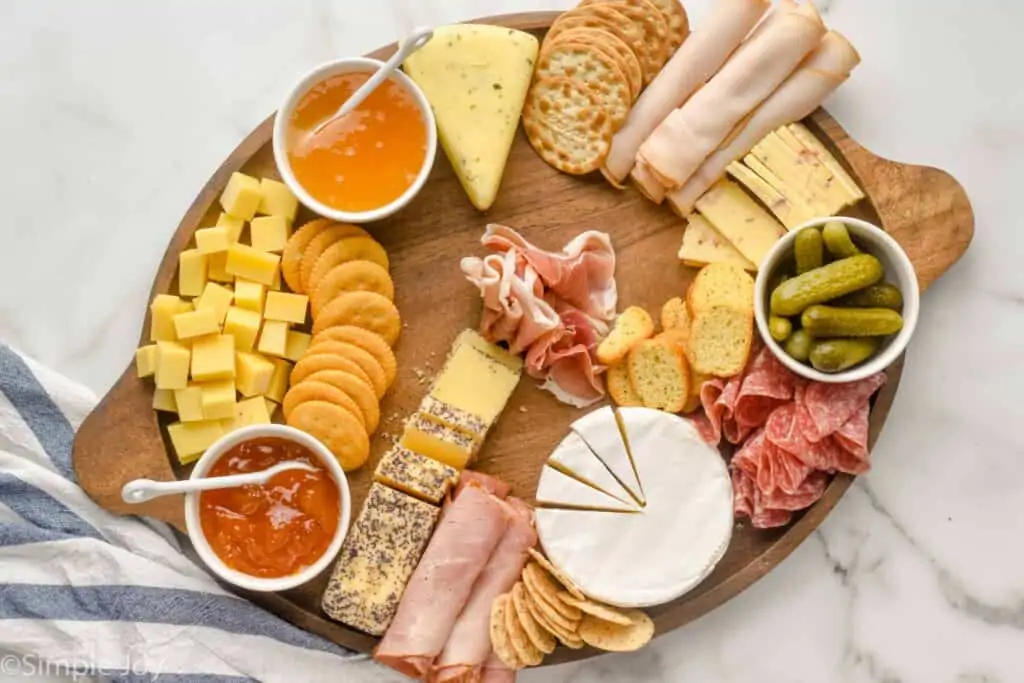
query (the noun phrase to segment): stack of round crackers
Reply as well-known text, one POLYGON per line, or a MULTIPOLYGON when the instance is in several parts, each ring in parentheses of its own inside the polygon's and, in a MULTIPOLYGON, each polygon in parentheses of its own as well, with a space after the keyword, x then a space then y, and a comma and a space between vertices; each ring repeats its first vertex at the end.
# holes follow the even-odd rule
POLYGON ((688 18, 680 0, 583 0, 577 7, 564 13, 555 21, 544 40, 522 116, 525 131, 532 145, 544 160, 557 169, 570 174, 584 174, 598 169, 608 153, 614 132, 624 123, 632 106, 644 87, 655 77, 689 33, 688 18))
POLYGON ((654 624, 644 612, 637 610, 623 610, 588 599, 571 580, 559 571, 540 552, 530 549, 531 560, 523 570, 522 576, 510 592, 500 596, 492 603, 490 633, 493 650, 506 666, 514 670, 542 664, 544 655, 552 653, 558 643, 574 649, 589 645, 607 651, 625 652, 640 649, 654 636, 654 624))
POLYGON ((313 321, 313 337, 306 352, 292 370, 289 389, 281 405, 288 424, 317 438, 335 454, 344 470, 351 471, 363 465, 369 456, 369 439, 380 422, 380 401, 397 376, 397 362, 392 349, 401 331, 401 318, 393 302, 394 285, 388 271, 389 263, 385 250, 360 227, 319 219, 305 224, 290 237, 282 256, 282 276, 293 291, 309 295, 313 321))

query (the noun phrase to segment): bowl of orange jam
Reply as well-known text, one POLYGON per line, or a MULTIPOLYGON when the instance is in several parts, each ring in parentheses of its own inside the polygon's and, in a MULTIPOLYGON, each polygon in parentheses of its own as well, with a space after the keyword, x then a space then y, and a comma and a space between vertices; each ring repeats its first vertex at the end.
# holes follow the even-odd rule
POLYGON ((334 456, 317 440, 301 431, 284 425, 267 424, 245 427, 224 437, 213 445, 197 462, 189 478, 195 479, 259 471, 285 461, 300 461, 314 466, 316 471, 289 470, 276 475, 264 485, 254 485, 185 494, 186 527, 197 554, 214 573, 227 582, 251 591, 279 591, 296 587, 314 578, 327 568, 339 552, 350 523, 350 495, 346 477, 334 456))
POLYGON ((383 63, 370 58, 350 58, 321 65, 306 75, 289 95, 275 116, 273 136, 273 151, 281 177, 302 203, 317 214, 341 222, 362 223, 383 219, 407 205, 422 188, 430 174, 436 156, 437 138, 435 119, 429 103, 420 88, 402 72, 397 71, 353 111, 318 130, 383 63))

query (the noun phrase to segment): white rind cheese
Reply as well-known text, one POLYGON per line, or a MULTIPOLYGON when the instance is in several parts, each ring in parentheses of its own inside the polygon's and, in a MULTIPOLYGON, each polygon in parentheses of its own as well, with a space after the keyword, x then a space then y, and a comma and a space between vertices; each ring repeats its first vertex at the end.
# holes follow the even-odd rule
POLYGON ((611 407, 607 406, 594 411, 575 421, 572 425, 572 430, 582 438, 593 453, 599 458, 614 477, 639 504, 644 504, 644 492, 641 484, 637 479, 634 467, 622 438, 615 415, 611 407))
POLYGON ((637 507, 622 502, 554 468, 545 466, 542 471, 537 490, 536 498, 538 505, 564 509, 575 508, 591 511, 612 511, 626 513, 636 511, 637 507))
POLYGON ((560 469, 624 504, 630 505, 634 503, 633 499, 577 433, 570 432, 556 448, 549 459, 548 464, 555 468, 560 469))

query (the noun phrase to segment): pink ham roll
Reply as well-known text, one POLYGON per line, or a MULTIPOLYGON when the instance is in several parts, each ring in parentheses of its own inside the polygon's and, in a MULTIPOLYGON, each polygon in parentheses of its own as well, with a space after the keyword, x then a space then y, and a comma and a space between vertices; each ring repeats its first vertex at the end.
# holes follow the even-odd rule
POLYGON ((516 672, 508 667, 499 659, 495 653, 491 652, 483 670, 482 677, 479 683, 514 683, 516 679, 516 672))
POLYGON ((476 486, 469 486, 448 507, 407 586, 389 628, 373 653, 376 660, 410 677, 423 679, 429 671, 436 657, 442 652, 458 616, 469 599, 473 587, 503 535, 510 520, 508 512, 502 501, 476 486))

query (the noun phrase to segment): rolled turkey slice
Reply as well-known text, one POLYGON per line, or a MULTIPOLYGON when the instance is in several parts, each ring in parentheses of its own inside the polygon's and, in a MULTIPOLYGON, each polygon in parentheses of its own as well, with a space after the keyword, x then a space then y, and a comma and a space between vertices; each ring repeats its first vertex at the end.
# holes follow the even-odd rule
POLYGON ((601 172, 614 184, 620 184, 629 174, 634 165, 637 150, 658 125, 674 110, 679 107, 722 66, 772 4, 768 0, 715 0, 710 13, 674 54, 635 103, 625 123, 614 135, 609 153, 601 172))
POLYGON ((376 660, 410 677, 419 679, 425 677, 436 658, 443 650, 459 614, 467 603, 474 585, 504 534, 509 521, 509 513, 502 501, 477 486, 470 486, 463 490, 448 507, 406 588, 390 626, 373 653, 376 660))
POLYGON ((845 80, 860 61, 858 53, 846 38, 837 32, 831 31, 824 36, 819 46, 776 91, 765 100, 747 119, 740 123, 729 137, 700 167, 682 187, 668 194, 669 203, 676 212, 685 217, 691 212, 696 201, 718 180, 725 175, 728 165, 742 157, 770 132, 788 123, 802 119, 812 113, 845 80))
POLYGON ((807 3, 794 10, 780 9, 766 20, 763 30, 756 29, 753 35, 706 85, 699 90, 680 108, 672 112, 640 147, 638 154, 661 183, 668 189, 680 188, 729 135, 731 131, 779 86, 793 72, 804 57, 819 45, 825 32, 824 24, 811 3, 807 3))

